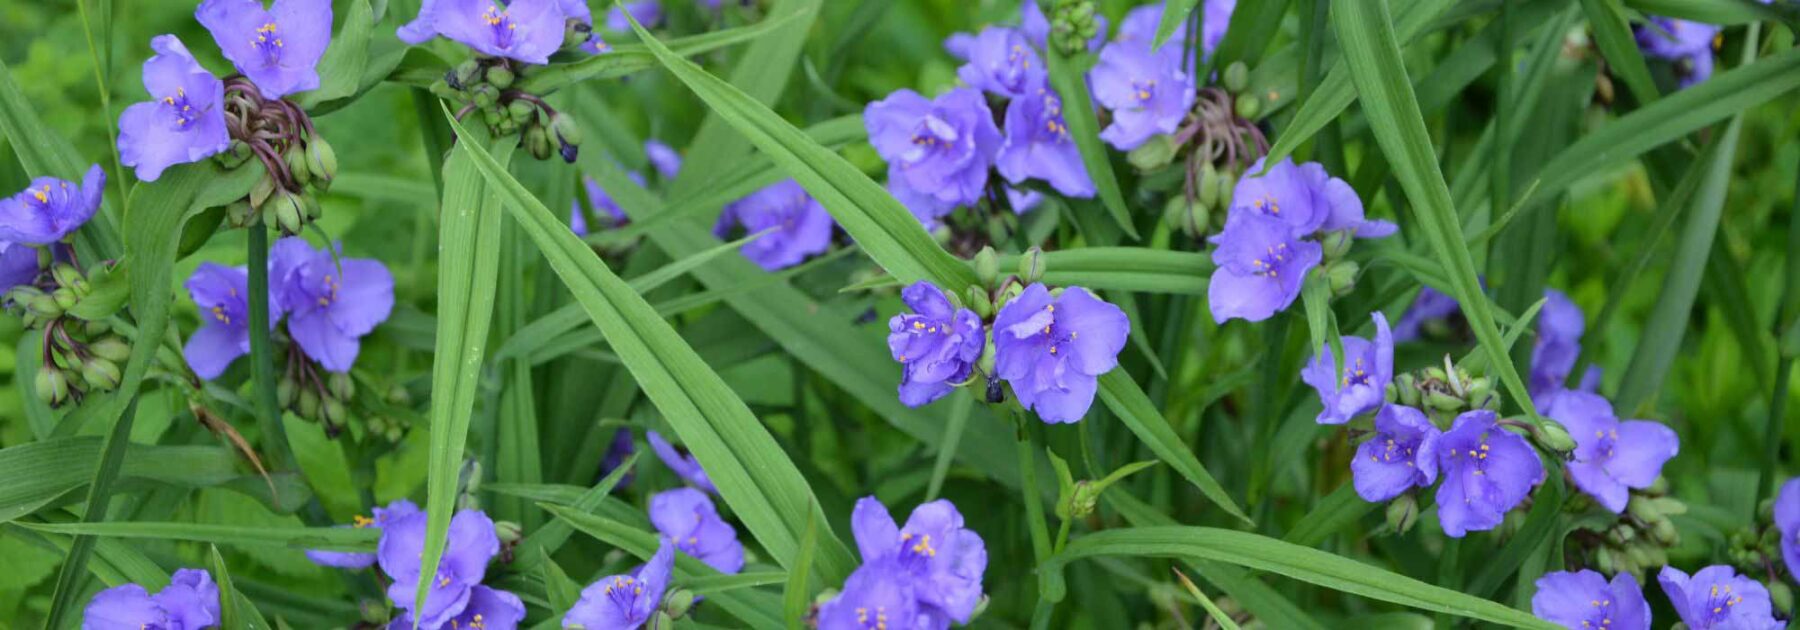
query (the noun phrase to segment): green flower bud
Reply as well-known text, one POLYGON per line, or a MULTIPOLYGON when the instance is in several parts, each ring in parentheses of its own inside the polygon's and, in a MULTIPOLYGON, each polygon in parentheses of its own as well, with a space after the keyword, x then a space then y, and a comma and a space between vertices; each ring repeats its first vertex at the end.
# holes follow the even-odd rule
POLYGON ((448 79, 453 79, 452 86, 458 89, 466 89, 481 79, 482 65, 478 59, 470 59, 463 62, 454 68, 451 75, 448 79))
POLYGON ((301 199, 296 195, 283 191, 275 196, 265 208, 265 213, 272 213, 275 221, 270 221, 268 216, 264 217, 265 222, 278 226, 284 232, 290 234, 297 234, 302 230, 305 212, 301 199))
POLYGON ((1573 450, 1576 446, 1575 442, 1564 427, 1558 422, 1548 418, 1544 418, 1538 428, 1536 437, 1540 446, 1557 453, 1567 453, 1573 450))
POLYGON ((1472 408, 1496 410, 1499 404, 1499 396, 1495 390, 1492 380, 1487 377, 1479 377, 1471 380, 1467 388, 1467 396, 1472 408))
POLYGON ((1672 547, 1678 544, 1680 540, 1679 533, 1672 520, 1666 519, 1657 521, 1652 525, 1651 534, 1652 538, 1658 543, 1664 547, 1672 547))
POLYGON ((1417 385, 1417 377, 1411 373, 1403 373, 1396 376, 1393 385, 1395 397, 1401 404, 1416 408, 1421 406, 1421 393, 1417 385))
POLYGON ((73 307, 80 299, 70 287, 61 287, 52 292, 51 297, 60 309, 65 311, 73 307))
POLYGON ((1045 270, 1045 263, 1043 253, 1040 249, 1034 246, 1028 250, 1019 258, 1017 272, 1021 281, 1027 285, 1039 282, 1045 270))
POLYGON ((662 611, 671 617, 677 619, 685 617, 694 604, 695 596, 693 592, 687 589, 678 588, 671 591, 665 596, 662 611))
POLYGON ((1093 481, 1083 479, 1075 482, 1066 510, 1071 517, 1078 518, 1085 517, 1092 514, 1097 507, 1097 502, 1104 487, 1098 487, 1093 481))
POLYGON ((317 196, 313 195, 305 195, 300 197, 302 201, 303 209, 307 221, 315 221, 321 218, 323 213, 322 205, 317 196))
POLYGON ((253 187, 248 199, 252 206, 260 209, 274 193, 276 189, 275 184, 271 176, 265 175, 253 187))
POLYGON ((536 107, 529 102, 522 100, 514 100, 506 105, 505 111, 507 116, 514 122, 523 125, 527 125, 535 122, 536 107))
POLYGON ((279 403, 283 408, 289 408, 293 407, 298 393, 298 383, 290 377, 284 376, 278 383, 277 388, 277 392, 279 403))
POLYGON ((988 335, 982 352, 977 361, 977 366, 980 370, 982 374, 993 374, 995 370, 995 345, 992 335, 988 335))
POLYGON ((1237 98, 1235 104, 1235 112, 1239 118, 1247 120, 1255 120, 1261 112, 1262 102, 1257 96, 1250 94, 1240 94, 1237 98))
POLYGON ((213 160, 226 170, 234 169, 245 163, 255 155, 247 143, 240 140, 233 140, 228 149, 215 155, 213 160))
POLYGON ((550 127, 555 139, 561 143, 573 146, 579 146, 583 140, 581 128, 574 118, 565 114, 559 113, 551 117, 550 127))
POLYGON ((328 388, 334 398, 341 400, 348 400, 352 398, 355 391, 353 379, 348 373, 331 373, 327 381, 328 388))
POLYGON ((1794 601, 1794 594, 1791 587, 1786 582, 1775 580, 1766 584, 1773 606, 1785 615, 1792 615, 1794 601))
POLYGON ((1172 136, 1165 134, 1157 134, 1129 152, 1126 160, 1141 172, 1150 172, 1158 170, 1168 165, 1176 155, 1178 147, 1172 136))
POLYGON ((1232 93, 1240 93, 1247 87, 1248 73, 1247 66, 1241 61, 1233 61, 1225 70, 1223 79, 1226 90, 1232 93))
POLYGON ((328 183, 334 178, 338 167, 337 157, 331 145, 318 135, 311 135, 306 144, 306 154, 308 170, 315 179, 322 183, 328 183))
POLYGON ((1390 501, 1386 508, 1386 516, 1387 522, 1398 534, 1405 534, 1418 521, 1419 511, 1417 501, 1413 494, 1407 492, 1390 501))
POLYGON ((511 545, 516 543, 523 539, 522 527, 518 523, 502 520, 494 522, 495 533, 502 545, 511 545))
POLYGON ((1349 252, 1354 240, 1353 230, 1337 230, 1325 234, 1321 241, 1323 247, 1325 260, 1330 261, 1341 259, 1349 252))
POLYGON ((1609 574, 1616 574, 1618 571, 1618 566, 1614 555, 1608 547, 1601 547, 1595 550, 1593 559, 1595 567, 1602 573, 1609 574))
POLYGON ((431 84, 428 89, 435 96, 441 99, 453 102, 460 102, 469 95, 451 86, 445 81, 436 81, 431 84))
POLYGON ((1638 568, 1648 567, 1657 565, 1654 558, 1649 549, 1641 545, 1632 545, 1625 548, 1626 553, 1630 560, 1631 565, 1638 568))
MULTIPOLYGON (((1209 205, 1213 207, 1230 208, 1234 199, 1235 186, 1239 178, 1237 174, 1230 171, 1219 171, 1217 175, 1218 189, 1216 193, 1217 198, 1209 205)), ((1204 182, 1202 184, 1204 190, 1204 182)))
POLYGON ((294 147, 287 151, 283 156, 289 172, 295 183, 303 186, 311 181, 311 172, 308 166, 305 151, 299 147, 294 147))
POLYGON ((257 224, 258 215, 252 205, 246 200, 239 200, 228 205, 226 214, 229 224, 233 227, 246 228, 257 224))
POLYGON ((1333 296, 1342 297, 1351 293, 1355 287, 1355 282, 1360 271, 1359 263, 1349 260, 1341 260, 1330 265, 1326 271, 1330 289, 1333 296))
POLYGON ((1219 206, 1230 199, 1220 200, 1222 180, 1218 171, 1211 161, 1201 163, 1198 173, 1198 194, 1197 201, 1210 206, 1219 206))
POLYGON ((1673 516, 1686 514, 1688 510, 1685 503, 1673 497, 1665 497, 1652 498, 1651 501, 1659 512, 1666 516, 1673 516))
POLYGON ((1613 544, 1622 546, 1633 540, 1637 537, 1637 530, 1632 526, 1626 523, 1622 523, 1607 531, 1606 536, 1607 540, 1613 544))
POLYGON ((123 339, 115 335, 110 335, 88 344, 88 350, 94 355, 110 361, 121 362, 129 359, 130 347, 123 339))
POLYGON ((295 413, 305 420, 316 421, 319 416, 321 402, 319 396, 310 388, 303 388, 298 395, 294 409, 295 413))
POLYGON ((994 312, 994 306, 986 290, 976 286, 969 286, 966 291, 965 301, 968 307, 984 320, 990 318, 994 312))
POLYGON ((342 401, 334 398, 325 398, 321 404, 321 410, 323 419, 331 425, 341 426, 347 423, 348 417, 348 410, 342 401))
POLYGON ((1464 406, 1465 400, 1448 393, 1433 390, 1424 392, 1424 404, 1434 410, 1447 413, 1459 412, 1464 406))
POLYGON ((495 66, 488 69, 485 76, 487 82, 494 87, 503 90, 511 87, 517 77, 511 70, 503 66, 495 66))
POLYGON ((992 288, 998 278, 999 268, 998 255, 991 246, 984 246, 974 257, 972 264, 976 276, 982 288, 992 288))
POLYGON ((554 149, 544 128, 540 126, 532 126, 526 130, 523 141, 527 149, 534 158, 541 160, 547 160, 553 153, 554 149))
POLYGON ((391 405, 406 407, 411 405, 412 401, 410 395, 404 387, 396 385, 389 388, 385 397, 387 402, 391 405))
POLYGON ((52 407, 59 406, 69 398, 69 385, 67 379, 60 371, 47 366, 41 366, 35 377, 35 390, 39 400, 52 407))
POLYGON ((479 108, 490 108, 497 102, 499 94, 497 89, 491 85, 484 84, 475 86, 472 90, 473 97, 472 101, 479 108))
POLYGON ((96 357, 92 357, 81 365, 81 374, 85 383, 94 389, 102 391, 109 391, 117 387, 121 380, 121 375, 117 364, 112 361, 96 357))

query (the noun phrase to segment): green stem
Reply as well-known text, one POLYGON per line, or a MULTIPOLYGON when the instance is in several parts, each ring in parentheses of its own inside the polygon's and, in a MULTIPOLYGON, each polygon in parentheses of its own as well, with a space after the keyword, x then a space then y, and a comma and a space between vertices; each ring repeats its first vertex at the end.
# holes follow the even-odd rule
POLYGON ((248 300, 252 366, 258 424, 265 442, 265 456, 270 471, 283 470, 294 461, 281 421, 282 415, 277 395, 277 385, 270 328, 268 264, 267 260, 269 248, 267 227, 258 225, 248 228, 247 249, 248 256, 249 294, 248 300))
POLYGON ((1038 492, 1035 454, 1039 449, 1031 433, 1015 412, 1009 412, 1018 423, 1018 440, 1017 447, 1020 463, 1021 484, 1035 559, 1040 566, 1047 560, 1051 553, 1051 545, 1042 503, 1042 495, 1038 492))

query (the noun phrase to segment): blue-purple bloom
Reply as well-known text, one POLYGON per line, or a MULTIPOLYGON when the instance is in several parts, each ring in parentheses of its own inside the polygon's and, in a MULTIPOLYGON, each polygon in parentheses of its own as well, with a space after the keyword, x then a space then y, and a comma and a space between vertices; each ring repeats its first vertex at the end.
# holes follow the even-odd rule
POLYGON ((1393 379, 1393 340, 1385 316, 1377 311, 1372 315, 1377 331, 1373 341, 1353 336, 1342 336, 1342 344, 1345 355, 1341 379, 1337 376, 1338 365, 1329 345, 1325 345, 1301 373, 1303 381, 1317 390, 1324 408, 1316 418, 1318 424, 1342 424, 1359 415, 1376 410, 1384 404, 1386 388, 1393 379))
POLYGON ((96 164, 90 167, 79 184, 52 177, 38 177, 24 190, 10 197, 0 200, 0 241, 32 245, 45 245, 60 241, 90 220, 99 209, 106 178, 100 166, 96 164))
POLYGON ((158 53, 143 64, 143 84, 153 100, 134 104, 126 108, 120 118, 117 145, 122 163, 135 168, 139 180, 155 181, 167 167, 177 164, 194 162, 225 150, 231 143, 224 116, 223 83, 198 64, 179 39, 173 35, 161 35, 152 39, 151 46, 158 53))
POLYGON ((1090 76, 1093 93, 1099 104, 1112 112, 1112 121, 1100 134, 1101 138, 1119 150, 1128 151, 1136 148, 1155 135, 1174 133, 1188 114, 1195 97, 1194 82, 1176 57, 1152 52, 1148 42, 1112 42, 1104 47, 1090 76))
POLYGON ((1229 219, 1224 230, 1209 240, 1216 246, 1211 256, 1217 267, 1211 278, 1208 289, 1209 305, 1216 322, 1222 323, 1234 317, 1254 322, 1264 320, 1291 305, 1300 294, 1306 274, 1322 260, 1323 249, 1319 243, 1298 237, 1290 225, 1277 218, 1256 213, 1242 213, 1229 219))
POLYGON ((650 560, 630 573, 603 577, 583 589, 579 599, 562 620, 565 627, 581 627, 590 630, 633 630, 642 626, 652 618, 660 606, 672 573, 675 549, 664 540, 650 560))
POLYGON ((1451 430, 1443 434, 1437 444, 1438 468, 1443 480, 1436 494, 1442 528, 1449 537, 1460 538, 1470 531, 1490 530, 1501 523, 1506 512, 1517 506, 1544 477, 1544 470, 1537 454, 1525 439, 1498 426, 1496 413, 1488 410, 1475 410, 1462 413, 1456 418, 1451 430))
MULTIPOLYGON (((880 500, 870 496, 859 499, 852 515, 852 530, 865 567, 879 567, 878 573, 886 575, 886 584, 870 584, 881 579, 871 576, 856 584, 848 584, 838 599, 866 599, 895 607, 893 615, 907 607, 899 602, 909 599, 916 602, 915 613, 932 622, 917 627, 946 628, 950 622, 967 623, 983 596, 981 582, 988 562, 984 541, 977 533, 964 527, 962 515, 949 501, 940 499, 917 506, 903 527, 898 526, 880 500), (911 598, 897 596, 910 590, 911 598)), ((901 625, 890 615, 889 626, 896 628, 916 626, 901 625)), ((858 612, 841 610, 833 616, 858 612)))
POLYGON ((0 241, 0 296, 17 286, 32 284, 41 273, 38 250, 28 245, 0 241))
POLYGON ((1673 430, 1661 423, 1641 420, 1620 421, 1614 414, 1612 405, 1599 395, 1580 391, 1563 391, 1550 399, 1544 414, 1561 423, 1577 443, 1566 468, 1576 485, 1614 513, 1623 513, 1629 500, 1629 489, 1648 488, 1660 474, 1662 466, 1679 452, 1679 438, 1673 430))
POLYGON ((898 314, 891 318, 888 345, 893 358, 904 366, 898 391, 899 401, 911 407, 919 407, 945 396, 959 384, 969 379, 985 344, 985 336, 980 317, 971 309, 955 307, 939 288, 927 281, 920 281, 902 290, 902 299, 914 312, 898 314))
POLYGON ((972 88, 956 88, 932 101, 910 90, 900 90, 866 107, 865 122, 871 143, 888 165, 888 188, 928 228, 957 206, 972 204, 982 199, 993 159, 1003 140, 983 95, 972 88))
POLYGON ((566 16, 558 0, 512 0, 505 4, 492 0, 427 0, 417 19, 400 29, 401 38, 412 43, 418 43, 430 38, 432 33, 445 36, 487 55, 508 58, 531 64, 544 64, 562 45, 566 31, 566 16))
POLYGON ((1545 302, 1539 317, 1537 329, 1538 335, 1533 348, 1529 377, 1529 391, 1534 398, 1545 397, 1564 389, 1564 384, 1581 352, 1581 340, 1585 330, 1584 312, 1564 294, 1554 289, 1545 289, 1545 302))
MULTIPOLYGON (((629 220, 623 208, 591 177, 583 177, 583 184, 591 206, 602 223, 601 227, 609 229, 624 225, 629 220)), ((570 222, 572 231, 579 236, 586 236, 589 232, 589 225, 581 210, 579 201, 572 201, 570 222)), ((641 187, 645 183, 642 175, 632 171, 627 176, 641 187)))
POLYGON ((394 604, 418 619, 420 627, 437 628, 460 616, 470 605, 473 590, 484 579, 489 561, 499 552, 500 544, 492 520, 479 510, 461 510, 452 518, 441 560, 434 577, 421 576, 428 515, 422 511, 394 519, 385 526, 378 546, 377 557, 380 567, 393 581, 387 588, 387 594, 394 604), (416 597, 420 579, 431 579, 425 602, 419 603, 416 597))
POLYGON ((657 140, 652 139, 645 142, 644 147, 648 160, 661 179, 666 180, 673 179, 679 172, 683 161, 679 153, 667 144, 657 140))
POLYGON ((1016 185, 1033 178, 1044 180, 1059 192, 1070 197, 1088 198, 1094 195, 1095 187, 1087 172, 1078 149, 1071 137, 1062 112, 1062 104, 1058 95, 1043 85, 1035 93, 1017 96, 1009 102, 1005 115, 1005 137, 996 159, 996 167, 1007 181, 1016 185))
POLYGON ((1714 565, 1702 569, 1691 576, 1670 566, 1665 566, 1657 577, 1679 617, 1690 630, 1776 630, 1786 626, 1774 618, 1769 593, 1762 584, 1753 579, 1739 575, 1730 566, 1714 565))
MULTIPOLYGON (((370 527, 382 528, 399 519, 420 512, 418 506, 407 499, 398 499, 383 507, 377 507, 372 510, 372 518, 357 516, 352 525, 339 525, 339 527, 365 528, 370 527)), ((377 560, 376 554, 366 553, 315 550, 306 550, 305 555, 314 563, 324 566, 349 569, 363 569, 374 565, 377 560)))
POLYGON ((1355 236, 1367 238, 1385 237, 1395 232, 1398 227, 1391 222, 1365 219, 1362 201, 1345 180, 1330 176, 1321 164, 1314 162, 1296 165, 1291 159, 1285 159, 1262 172, 1265 161, 1259 158, 1249 169, 1233 190, 1230 215, 1252 213, 1278 218, 1293 228, 1295 236, 1306 236, 1318 232, 1351 231, 1355 236))
POLYGON ((829 248, 835 223, 830 214, 802 187, 791 178, 760 189, 726 206, 720 220, 721 225, 729 229, 728 221, 733 221, 742 226, 747 234, 758 235, 740 248, 743 255, 767 271, 774 271, 795 265, 814 255, 825 252, 829 248))
MULTIPOLYGON (((599 477, 605 477, 625 463, 626 459, 636 452, 631 429, 621 428, 616 430, 605 454, 600 464, 599 477)), ((621 488, 630 486, 635 474, 631 471, 627 471, 618 482, 617 487, 621 488)))
POLYGON ((1436 451, 1438 441, 1442 434, 1420 410, 1400 405, 1390 404, 1382 408, 1374 420, 1375 434, 1359 446, 1351 464, 1354 488, 1360 497, 1369 502, 1383 502, 1398 496, 1414 487, 1427 487, 1436 480, 1437 472, 1436 451))
POLYGON ((331 40, 332 8, 329 0, 275 0, 271 9, 265 10, 261 0, 204 0, 195 12, 196 19, 210 31, 223 54, 237 69, 254 83, 265 98, 274 99, 290 94, 317 88, 320 82, 316 67, 331 40))
MULTIPOLYGON (((419 629, 448 630, 515 630, 524 618, 526 610, 523 603, 515 594, 481 585, 470 587, 468 600, 461 613, 453 616, 447 623, 434 627, 419 623, 419 629)), ((388 626, 387 630, 413 630, 414 624, 410 611, 396 617, 388 626)))
MULTIPOLYGON (((1115 41, 1151 43, 1159 26, 1166 3, 1159 2, 1138 7, 1128 12, 1120 24, 1115 41)), ((1236 0, 1204 0, 1201 46, 1202 58, 1210 56, 1224 36, 1235 8, 1236 0)), ((1157 52, 1179 56, 1183 51, 1183 42, 1187 39, 1187 23, 1184 19, 1157 52)))
POLYGON ((287 331, 299 347, 329 372, 348 372, 359 353, 361 338, 387 319, 394 305, 393 278, 383 263, 373 259, 335 258, 329 251, 314 249, 300 237, 286 237, 277 242, 270 259, 271 293, 288 316, 287 331))
POLYGON ((1773 517, 1780 536, 1780 546, 1781 554, 1791 576, 1800 576, 1800 476, 1785 482, 1780 489, 1773 505, 1773 517))
POLYGON ((655 454, 678 476, 691 485, 716 496, 719 492, 695 457, 683 449, 679 449, 665 439, 657 431, 646 431, 647 440, 655 454))
POLYGON ((184 568, 174 572, 168 585, 153 596, 141 585, 129 583, 109 588, 95 595, 83 612, 83 630, 116 630, 149 628, 166 629, 199 629, 217 626, 221 621, 219 590, 206 570, 184 568))
POLYGON ((1682 88, 1688 87, 1707 79, 1713 71, 1713 44, 1720 31, 1720 27, 1704 23, 1657 16, 1651 16, 1647 23, 1636 27, 1636 38, 1640 47, 1647 56, 1673 61, 1682 88))
POLYGON ((745 562, 743 548, 738 541, 735 529, 721 518, 709 496, 705 492, 692 488, 679 488, 659 493, 651 497, 648 513, 651 522, 667 541, 677 549, 703 562, 721 573, 735 574, 742 570, 745 562))
POLYGON ((1393 328, 1393 338, 1398 343, 1407 342, 1420 338, 1423 327, 1429 322, 1440 321, 1460 312, 1460 305, 1456 299, 1427 285, 1418 293, 1413 302, 1393 328))
POLYGON ((1638 583, 1629 572, 1620 572, 1609 583, 1601 573, 1585 569, 1577 572, 1559 571, 1547 573, 1535 581, 1536 591, 1532 599, 1532 613, 1540 618, 1573 630, 1649 630, 1652 614, 1638 583))
POLYGON ((1020 32, 1011 28, 990 25, 974 37, 967 49, 967 62, 956 70, 958 77, 969 86, 1001 97, 1016 98, 1037 92, 1046 81, 1045 66, 1020 32))
MULTIPOLYGON (((200 311, 202 324, 185 345, 183 355, 190 368, 202 379, 211 380, 223 373, 235 359, 250 352, 250 336, 248 314, 248 275, 245 267, 228 267, 208 262, 200 265, 183 285, 200 311)), ((280 313, 271 295, 270 322, 271 330, 280 313)))
POLYGON ((993 324, 996 375, 1008 382, 1022 407, 1035 411, 1044 422, 1065 423, 1079 421, 1090 408, 1097 388, 1097 378, 1115 368, 1131 325, 1123 311, 1081 287, 1066 287, 1055 297, 1043 284, 1032 284, 1000 309, 993 324))
POLYGON ((623 7, 616 5, 609 10, 605 25, 607 29, 619 32, 627 32, 631 30, 629 21, 626 16, 627 13, 645 28, 655 28, 661 24, 663 17, 663 13, 659 0, 638 0, 624 3, 623 7))
POLYGON ((818 608, 818 628, 867 630, 881 628, 948 628, 949 621, 941 616, 922 618, 914 581, 891 560, 884 562, 866 562, 849 576, 838 595, 818 608))

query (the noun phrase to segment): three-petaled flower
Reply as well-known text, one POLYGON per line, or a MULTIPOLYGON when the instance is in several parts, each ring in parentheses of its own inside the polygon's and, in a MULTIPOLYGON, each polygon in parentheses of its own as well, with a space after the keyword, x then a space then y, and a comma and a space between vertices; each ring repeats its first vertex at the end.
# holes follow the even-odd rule
POLYGON ((935 227, 942 216, 959 206, 972 204, 983 198, 991 163, 1003 140, 983 95, 972 88, 957 88, 931 101, 910 90, 900 90, 866 107, 864 118, 870 142, 888 165, 888 188, 926 227, 935 227))
POLYGON ((1129 332, 1130 322, 1122 310, 1080 287, 1066 287, 1055 297, 1043 284, 1032 284, 1000 309, 991 328, 995 349, 995 374, 1008 382, 1021 405, 1035 412, 1043 421, 1053 423, 1076 422, 1086 415, 1097 390, 1097 378, 1115 368, 1129 332))
POLYGON ((742 544, 738 541, 735 529, 721 518, 711 499, 705 492, 692 488, 679 488, 659 493, 651 497, 648 513, 652 523, 665 539, 677 549, 705 563, 720 573, 737 574, 745 564, 742 544))
POLYGON ((903 527, 898 526, 880 501, 871 496, 859 500, 852 514, 852 528, 864 565, 849 579, 839 596, 820 608, 821 627, 876 628, 882 620, 890 628, 912 628, 915 616, 931 620, 931 627, 946 628, 951 620, 966 624, 983 597, 981 582, 988 561, 985 545, 980 535, 963 527, 962 515, 949 501, 940 499, 917 506, 903 527))
POLYGON ((719 226, 728 230, 731 223, 741 225, 747 234, 757 235, 740 249, 744 256, 767 271, 774 271, 795 265, 829 248, 835 223, 830 214, 806 190, 793 180, 789 179, 767 186, 728 205, 721 215, 719 226))
MULTIPOLYGON (((228 267, 208 262, 200 265, 183 285, 199 309, 202 323, 184 347, 183 357, 196 375, 203 379, 211 380, 223 373, 235 359, 250 352, 250 342, 247 269, 242 267, 228 267)), ((272 330, 279 311, 271 294, 269 325, 272 330)))
POLYGON ((1152 51, 1148 41, 1130 42, 1115 42, 1105 45, 1090 76, 1093 93, 1099 104, 1112 112, 1112 121, 1099 136, 1119 150, 1129 151, 1138 147, 1155 135, 1174 133, 1187 115, 1196 97, 1192 79, 1177 57, 1152 51))
POLYGON ((1319 353, 1301 372, 1302 380, 1316 389, 1324 407, 1316 419, 1319 424, 1343 424, 1353 417, 1380 408, 1384 401, 1386 388, 1393 379, 1393 340, 1384 314, 1377 312, 1372 315, 1377 330, 1373 341, 1353 336, 1341 337, 1344 355, 1341 378, 1338 374, 1339 367, 1329 344, 1321 349, 1319 353))
POLYGON ((160 35, 152 38, 151 45, 156 54, 143 63, 143 85, 154 100, 132 104, 120 116, 117 144, 122 164, 134 167, 140 181, 156 181, 168 166, 197 161, 226 150, 232 142, 224 119, 224 83, 202 67, 175 35, 160 35))
POLYGON ((394 304, 392 275, 381 262, 372 259, 336 258, 330 251, 314 249, 300 237, 286 237, 277 242, 270 257, 271 294, 288 317, 287 331, 301 349, 329 372, 346 372, 353 366, 360 349, 360 340, 388 317, 394 304))
POLYGON ((1005 137, 997 155, 995 164, 1000 174, 1014 185, 1033 178, 1046 181, 1058 192, 1071 197, 1086 198, 1095 195, 1095 188, 1065 121, 1060 98, 1044 84, 1033 92, 1015 96, 1007 106, 1004 124, 1005 137))
POLYGON ((1488 410, 1475 410, 1459 414, 1450 430, 1442 435, 1437 443, 1438 467, 1442 480, 1436 495, 1441 525, 1446 534, 1454 538, 1462 538, 1468 531, 1488 531, 1499 525, 1507 512, 1518 505, 1544 476, 1543 464, 1525 438, 1499 427, 1496 413, 1488 410))
MULTIPOLYGON (((337 526, 344 527, 365 528, 369 527, 382 528, 399 519, 421 512, 417 505, 406 499, 397 499, 386 506, 373 508, 371 517, 357 516, 352 524, 337 526)), ((324 566, 351 569, 363 569, 373 565, 377 562, 376 554, 338 551, 308 550, 304 554, 314 563, 324 566)))
POLYGON ((946 395, 959 384, 969 379, 986 341, 981 318, 971 309, 955 307, 941 290, 928 282, 920 281, 902 290, 902 299, 914 312, 898 314, 890 319, 888 343, 892 357, 904 366, 898 393, 901 402, 912 407, 925 405, 946 395))
POLYGON ((384 525, 377 549, 377 560, 381 568, 393 581, 387 588, 387 594, 395 605, 405 610, 409 619, 417 617, 419 627, 438 628, 461 616, 471 603, 473 592, 483 580, 490 560, 499 552, 500 544, 492 520, 479 510, 461 510, 451 520, 439 565, 434 576, 424 576, 422 567, 427 525, 427 512, 421 511, 394 519, 384 525), (420 603, 417 598, 419 584, 422 579, 430 580, 425 601, 420 603))
POLYGON ((206 0, 196 9, 195 18, 210 31, 224 56, 255 85, 265 98, 276 99, 294 93, 317 88, 321 83, 316 67, 331 39, 332 9, 328 0, 276 0, 270 9, 264 10, 262 0, 206 0))
POLYGON ((83 628, 162 628, 199 629, 217 626, 221 622, 220 591, 206 570, 184 568, 174 572, 168 585, 152 596, 142 585, 128 583, 106 589, 96 594, 83 611, 83 628))
POLYGON ((1561 423, 1577 443, 1567 469, 1576 486, 1593 497, 1605 508, 1615 513, 1623 513, 1630 498, 1629 490, 1647 488, 1654 483, 1665 463, 1679 452, 1679 437, 1671 428, 1660 423, 1642 420, 1620 421, 1615 415, 1611 404, 1599 395, 1580 391, 1563 391, 1551 399, 1544 414, 1561 423))
POLYGON ((1730 566, 1714 565, 1702 569, 1691 576, 1671 566, 1664 566, 1658 576, 1658 580, 1678 615, 1690 630, 1773 630, 1786 626, 1774 618, 1769 593, 1762 584, 1751 578, 1739 575, 1730 566))
POLYGON ((958 78, 969 86, 998 96, 1017 99, 1038 91, 1045 82, 1045 66, 1018 30, 997 26, 986 27, 970 41, 967 50, 967 62, 957 69, 958 78))
POLYGON ((47 245, 61 241, 92 218, 99 208, 106 178, 99 164, 90 166, 79 184, 53 177, 39 177, 34 179, 26 189, 10 197, 0 200, 0 241, 31 245, 47 245))
POLYGON ((1558 571, 1547 573, 1535 581, 1536 591, 1532 598, 1532 612, 1535 616, 1573 630, 1649 630, 1652 614, 1638 583, 1631 573, 1621 571, 1609 583, 1603 575, 1590 569, 1576 572, 1558 571))
POLYGON ((1420 410, 1400 405, 1390 404, 1382 408, 1374 420, 1375 435, 1359 446, 1351 463, 1354 488, 1360 497, 1369 502, 1387 501, 1415 487, 1428 487, 1437 477, 1437 445, 1442 434, 1420 410))
POLYGON ((633 630, 642 626, 654 616, 660 606, 672 574, 675 549, 664 539, 655 553, 647 562, 630 573, 603 577, 584 588, 578 600, 563 617, 564 627, 581 627, 590 630, 633 630))

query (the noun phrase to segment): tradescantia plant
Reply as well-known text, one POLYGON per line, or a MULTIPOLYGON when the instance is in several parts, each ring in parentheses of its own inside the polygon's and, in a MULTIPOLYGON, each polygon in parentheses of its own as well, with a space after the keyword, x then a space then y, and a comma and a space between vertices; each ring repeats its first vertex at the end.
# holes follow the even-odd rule
POLYGON ((1043 0, 992 3, 663 0, 217 0, 142 7, 78 0, 74 12, 19 6, 0 51, 0 323, 0 474, 0 627, 103 628, 1264 627, 1781 628, 1794 617, 1800 538, 1791 383, 1800 345, 1800 207, 1795 197, 1799 6, 1787 1, 1043 0))

